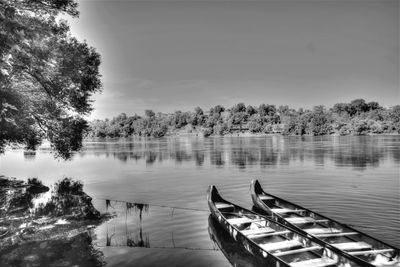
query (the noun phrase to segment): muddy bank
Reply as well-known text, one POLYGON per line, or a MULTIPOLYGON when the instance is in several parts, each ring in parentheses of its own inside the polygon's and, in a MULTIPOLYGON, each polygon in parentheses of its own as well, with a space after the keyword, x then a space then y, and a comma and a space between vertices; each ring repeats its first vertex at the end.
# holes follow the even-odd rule
POLYGON ((51 189, 43 184, 36 178, 30 179, 26 182, 12 178, 0 176, 0 266, 100 266, 104 265, 103 255, 92 246, 93 228, 107 219, 107 215, 101 215, 92 204, 92 198, 83 191, 83 185, 79 182, 69 178, 65 178, 54 184, 51 189))

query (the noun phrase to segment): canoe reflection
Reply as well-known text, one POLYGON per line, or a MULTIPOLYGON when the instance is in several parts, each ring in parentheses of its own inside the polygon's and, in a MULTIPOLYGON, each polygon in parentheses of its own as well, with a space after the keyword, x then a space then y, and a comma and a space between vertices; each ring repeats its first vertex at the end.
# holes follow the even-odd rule
POLYGON ((234 239, 226 232, 214 218, 210 215, 208 220, 209 224, 208 231, 209 231, 210 239, 217 245, 224 255, 233 266, 238 267, 244 266, 248 267, 252 267, 265 266, 262 260, 246 251, 243 247, 236 243, 234 239))

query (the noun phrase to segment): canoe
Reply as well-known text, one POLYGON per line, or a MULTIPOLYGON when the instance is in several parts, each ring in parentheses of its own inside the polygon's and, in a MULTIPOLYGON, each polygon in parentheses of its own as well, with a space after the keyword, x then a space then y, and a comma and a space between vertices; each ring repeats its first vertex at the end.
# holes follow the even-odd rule
POLYGON ((210 237, 216 248, 218 248, 222 252, 226 259, 230 262, 232 266, 239 267, 254 267, 265 266, 264 262, 248 252, 244 247, 239 245, 222 227, 216 219, 210 215, 208 221, 208 230, 210 237))
POLYGON ((399 249, 346 225, 298 205, 265 192, 257 180, 253 180, 251 184, 251 196, 254 205, 257 210, 270 216, 275 220, 292 228, 300 232, 317 238, 329 246, 334 252, 342 251, 346 254, 363 261, 363 266, 400 266, 399 249))
POLYGON ((327 266, 354 267, 364 266, 354 261, 344 254, 335 252, 324 243, 314 237, 308 236, 268 218, 234 204, 222 198, 215 186, 210 186, 207 197, 209 207, 211 214, 228 234, 239 244, 256 257, 264 262, 266 266, 289 267, 323 267, 327 266))

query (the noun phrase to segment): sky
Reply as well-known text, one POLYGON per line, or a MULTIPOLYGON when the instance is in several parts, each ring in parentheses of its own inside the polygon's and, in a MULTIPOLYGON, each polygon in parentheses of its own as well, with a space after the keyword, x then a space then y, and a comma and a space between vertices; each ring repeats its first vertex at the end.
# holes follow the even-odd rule
POLYGON ((228 108, 239 102, 257 106, 262 103, 289 106, 295 108, 310 108, 320 104, 330 107, 339 102, 348 102, 357 98, 363 98, 367 101, 377 101, 386 108, 400 103, 399 56, 399 0, 307 0, 253 1, 249 0, 177 1, 160 0, 156 1, 110 0, 79 0, 80 19, 69 19, 72 34, 97 49, 102 57, 101 71, 103 83, 103 93, 93 96, 95 110, 89 118, 95 119, 111 118, 123 112, 128 115, 143 114, 145 109, 168 113, 179 110, 188 111, 200 106, 205 110, 219 104, 228 108))

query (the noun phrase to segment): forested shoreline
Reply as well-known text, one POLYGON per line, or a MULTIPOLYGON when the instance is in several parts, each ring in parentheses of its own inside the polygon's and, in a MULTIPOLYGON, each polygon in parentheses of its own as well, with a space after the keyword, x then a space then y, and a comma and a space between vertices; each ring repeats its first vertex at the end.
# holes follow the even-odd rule
POLYGON ((144 116, 137 115, 129 116, 123 113, 111 119, 90 121, 89 137, 117 137, 144 136, 161 137, 165 135, 188 134, 202 135, 206 136, 215 135, 244 134, 242 133, 255 134, 309 135, 355 135, 378 134, 400 134, 400 105, 387 108, 382 107, 376 101, 367 102, 363 99, 356 99, 348 103, 338 103, 329 109, 321 105, 316 106, 311 110, 301 108, 296 110, 286 105, 277 107, 275 105, 263 104, 257 107, 239 103, 230 108, 226 108, 220 105, 215 106, 208 111, 204 111, 199 106, 192 111, 178 111, 168 114, 146 110, 144 116))

